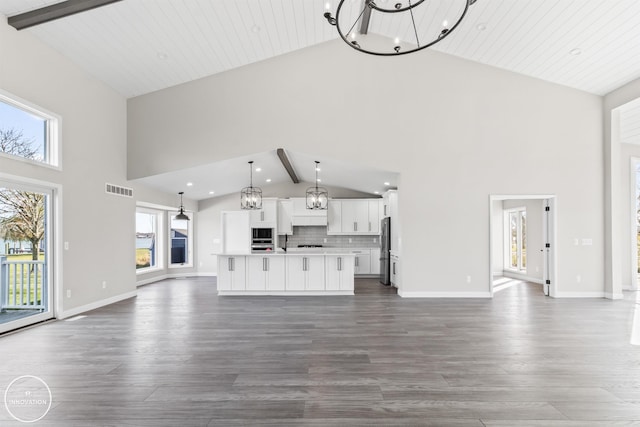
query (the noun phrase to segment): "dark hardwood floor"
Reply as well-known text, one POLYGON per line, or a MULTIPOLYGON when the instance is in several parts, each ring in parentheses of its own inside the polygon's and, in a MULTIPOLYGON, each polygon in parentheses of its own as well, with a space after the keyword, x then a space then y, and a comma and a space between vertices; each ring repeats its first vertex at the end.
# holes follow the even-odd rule
MULTIPOLYGON (((371 280, 358 280, 354 297, 217 297, 214 279, 166 280, 140 288, 138 297, 87 313, 87 317, 72 321, 58 321, 0 337, 0 396, 18 375, 35 375, 47 382, 52 394, 52 408, 37 426, 366 426, 640 426, 640 347, 629 344, 637 295, 628 292, 626 300, 582 299, 552 299, 543 296, 539 285, 522 283, 497 292, 494 299, 401 299, 394 290, 371 280)), ((0 413, 0 425, 25 425, 12 419, 4 406, 0 413)))

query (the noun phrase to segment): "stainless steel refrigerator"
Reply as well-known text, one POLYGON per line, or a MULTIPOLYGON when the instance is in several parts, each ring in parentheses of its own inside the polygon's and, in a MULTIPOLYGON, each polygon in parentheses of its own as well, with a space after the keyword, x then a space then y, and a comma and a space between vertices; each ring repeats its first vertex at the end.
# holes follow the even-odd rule
POLYGON ((385 285, 390 285, 390 245, 391 241, 390 230, 391 225, 390 222, 391 217, 384 217, 381 222, 381 235, 380 240, 381 244, 380 259, 380 282, 385 285))

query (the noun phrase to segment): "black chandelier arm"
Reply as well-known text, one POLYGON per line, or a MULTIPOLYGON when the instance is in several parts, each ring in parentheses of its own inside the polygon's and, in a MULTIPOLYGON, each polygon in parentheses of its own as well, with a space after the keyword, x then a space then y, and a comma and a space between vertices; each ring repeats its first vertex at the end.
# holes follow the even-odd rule
POLYGON ((366 1, 362 11, 359 16, 358 16, 347 34, 348 36, 353 30, 353 29, 357 24, 360 19, 361 19, 365 12, 367 7, 368 7, 368 3, 366 1))
MULTIPOLYGON (((411 17, 413 27, 416 39, 416 43, 418 47, 419 49, 420 47, 420 43, 418 35, 417 28, 415 22, 413 11, 413 7, 411 5, 411 0, 409 0, 409 9, 411 17)), ((422 2, 420 2, 415 5, 416 6, 418 5, 422 2)))
MULTIPOLYGON (((402 8, 404 7, 394 7, 393 9, 389 9, 382 7, 378 6, 373 0, 366 3, 370 4, 370 7, 380 12, 387 13, 397 13, 406 12, 406 11, 418 6, 426 0, 419 0, 419 1, 412 5, 410 1, 409 2, 409 6, 402 8)), ((396 5, 400 4, 401 3, 396 3, 396 5)))

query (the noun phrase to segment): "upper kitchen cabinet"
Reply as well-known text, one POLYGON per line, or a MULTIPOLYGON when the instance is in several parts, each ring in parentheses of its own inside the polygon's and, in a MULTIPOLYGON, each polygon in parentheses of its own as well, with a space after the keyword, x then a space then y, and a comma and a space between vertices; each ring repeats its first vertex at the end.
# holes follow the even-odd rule
POLYGON ((328 223, 327 234, 358 235, 378 235, 380 232, 380 205, 381 199, 345 199, 339 200, 331 199, 329 203, 328 223))
POLYGON ((342 234, 342 201, 333 199, 330 199, 328 203, 328 218, 327 233, 328 235, 335 234, 342 234))
POLYGON ((278 234, 283 235, 292 235, 293 233, 292 219, 293 213, 293 201, 289 199, 278 200, 278 234))
POLYGON ((263 199, 262 204, 262 210, 254 210, 250 211, 251 221, 251 228, 276 228, 278 220, 277 213, 277 205, 278 207, 277 199, 273 198, 274 199, 263 199))

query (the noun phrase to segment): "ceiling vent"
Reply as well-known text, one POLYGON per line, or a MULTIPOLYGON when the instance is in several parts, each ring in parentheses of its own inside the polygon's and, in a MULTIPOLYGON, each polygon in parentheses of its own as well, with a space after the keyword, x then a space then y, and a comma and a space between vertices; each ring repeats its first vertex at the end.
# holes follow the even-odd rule
POLYGON ((115 195, 120 196, 132 198, 133 196, 133 189, 112 184, 106 183, 105 185, 105 189, 106 193, 115 195))

